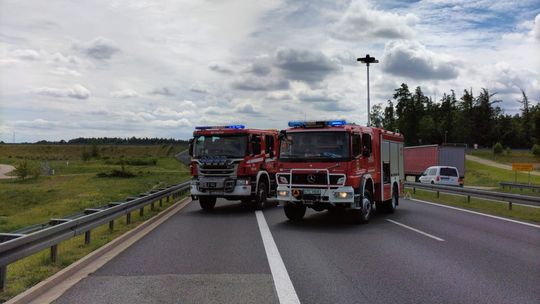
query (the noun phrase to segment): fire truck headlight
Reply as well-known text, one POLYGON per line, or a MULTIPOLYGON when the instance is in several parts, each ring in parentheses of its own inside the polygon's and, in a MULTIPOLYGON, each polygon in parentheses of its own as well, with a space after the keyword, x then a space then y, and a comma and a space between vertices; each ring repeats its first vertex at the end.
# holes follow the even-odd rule
POLYGON ((341 177, 337 180, 337 184, 341 184, 341 185, 345 183, 345 177, 341 177))
POLYGON ((290 191, 280 190, 282 191, 278 191, 278 195, 281 197, 285 197, 288 196, 289 192, 290 191))
POLYGON ((287 184, 288 182, 287 178, 283 176, 279 176, 279 183, 283 184, 287 184))
POLYGON ((250 180, 248 179, 238 179, 237 182, 238 185, 248 185, 250 184, 250 180))
POLYGON ((335 194, 334 192, 334 196, 337 198, 344 199, 351 197, 352 197, 352 193, 348 192, 337 192, 335 194))

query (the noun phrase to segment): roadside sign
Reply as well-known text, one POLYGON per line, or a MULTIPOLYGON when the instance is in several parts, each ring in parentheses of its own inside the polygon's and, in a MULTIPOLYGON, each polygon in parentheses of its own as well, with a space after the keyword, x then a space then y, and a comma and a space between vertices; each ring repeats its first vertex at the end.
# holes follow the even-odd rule
POLYGON ((512 163, 512 170, 515 171, 533 171, 533 164, 531 163, 512 163))

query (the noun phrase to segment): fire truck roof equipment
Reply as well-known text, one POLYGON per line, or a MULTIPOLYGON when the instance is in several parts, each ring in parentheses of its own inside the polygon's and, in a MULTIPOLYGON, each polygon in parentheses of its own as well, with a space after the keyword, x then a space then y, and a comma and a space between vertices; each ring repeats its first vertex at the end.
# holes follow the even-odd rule
POLYGON ((217 129, 243 129, 246 127, 243 125, 228 125, 224 126, 196 126, 195 129, 200 130, 217 129))

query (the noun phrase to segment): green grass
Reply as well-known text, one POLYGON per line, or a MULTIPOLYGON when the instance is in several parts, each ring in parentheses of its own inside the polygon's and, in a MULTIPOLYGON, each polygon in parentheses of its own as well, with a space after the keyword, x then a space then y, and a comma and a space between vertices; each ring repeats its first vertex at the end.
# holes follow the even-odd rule
MULTIPOLYGON (((465 185, 483 186, 490 187, 499 187, 499 183, 504 181, 509 182, 514 182, 516 176, 514 171, 497 168, 472 161, 466 159, 466 166, 465 185)), ((517 177, 517 182, 524 183, 528 183, 528 174, 523 172, 518 172, 517 177)), ((540 176, 531 175, 530 183, 536 184, 540 184, 540 176)))
MULTIPOLYGON (((56 173, 51 176, 41 176, 36 179, 21 179, 0 180, 0 232, 10 232, 35 224, 48 222, 52 218, 59 218, 83 211, 86 208, 96 207, 114 201, 118 201, 162 186, 176 184, 189 179, 189 170, 173 158, 174 150, 179 147, 161 146, 108 146, 100 147, 101 158, 82 162, 81 155, 88 146, 54 145, 0 145, 0 163, 16 165, 19 161, 27 161, 33 166, 42 166, 45 160, 56 173), (132 178, 97 178, 98 173, 121 168, 117 163, 122 157, 132 159, 141 159, 156 158, 158 163, 139 166, 125 166, 126 170, 133 172, 136 176, 132 178)), ((0 294, 0 301, 7 300, 82 257, 156 213, 148 210, 140 221, 138 212, 132 212, 133 224, 125 226, 125 219, 116 221, 115 230, 111 233, 106 225, 92 231, 92 241, 90 245, 84 246, 84 236, 77 237, 59 244, 58 261, 54 263, 49 262, 49 249, 8 265, 8 275, 7 290, 0 294)))
POLYGON ((471 197, 470 203, 467 202, 467 198, 463 196, 441 193, 438 199, 435 192, 421 190, 417 189, 416 194, 412 194, 412 189, 408 188, 406 190, 411 196, 413 198, 442 204, 476 211, 489 214, 529 222, 540 223, 540 208, 528 207, 514 204, 511 211, 508 208, 508 204, 506 203, 495 202, 471 197))
POLYGON ((511 165, 511 163, 536 163, 536 168, 540 167, 540 158, 533 155, 530 150, 511 150, 509 154, 504 152, 499 155, 494 155, 492 150, 481 149, 483 150, 469 150, 468 154, 475 156, 506 164, 511 165))
POLYGON ((67 167, 51 163, 56 172, 55 176, 42 176, 37 179, 29 179, 22 181, 18 179, 0 180, 0 232, 8 232, 25 227, 32 224, 47 222, 51 217, 60 217, 79 212, 87 208, 99 206, 112 201, 123 200, 127 197, 167 185, 179 183, 189 178, 189 171, 174 159, 163 158, 158 160, 158 166, 126 166, 127 170, 136 173, 136 178, 99 178, 95 174, 120 168, 116 165, 106 165, 101 161, 94 161, 86 163, 78 161, 72 163, 67 167))
POLYGON ((109 231, 108 225, 104 225, 92 230, 91 241, 89 245, 84 245, 84 234, 63 242, 58 245, 58 255, 56 263, 50 262, 50 250, 46 249, 38 253, 20 260, 8 266, 7 287, 5 291, 0 294, 0 302, 4 302, 38 283, 102 246, 117 237, 137 226, 147 219, 151 217, 173 204, 172 199, 170 203, 164 202, 163 208, 159 208, 159 204, 155 204, 155 210, 151 212, 150 207, 146 207, 144 216, 140 217, 138 211, 132 212, 132 224, 126 225, 125 216, 115 221, 114 231, 109 231))

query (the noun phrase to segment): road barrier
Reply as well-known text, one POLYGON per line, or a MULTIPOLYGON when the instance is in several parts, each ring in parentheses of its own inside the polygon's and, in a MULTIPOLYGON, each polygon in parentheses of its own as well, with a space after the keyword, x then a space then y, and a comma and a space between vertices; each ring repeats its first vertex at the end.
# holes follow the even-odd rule
POLYGON ((107 223, 111 232, 114 228, 114 220, 125 215, 127 224, 131 224, 131 212, 139 209, 140 215, 144 215, 144 207, 148 205, 153 210, 157 201, 163 207, 163 200, 169 202, 171 198, 175 199, 188 191, 190 182, 185 182, 180 184, 141 194, 137 197, 129 197, 123 202, 112 202, 97 208, 89 208, 80 213, 61 218, 53 218, 48 223, 35 225, 9 233, 0 233, 0 291, 5 291, 8 265, 23 258, 50 247, 50 257, 52 262, 57 261, 58 249, 58 244, 64 241, 84 233, 85 237, 85 244, 91 243, 91 230, 107 223))
POLYGON ((441 192, 466 196, 469 203, 471 197, 476 197, 496 201, 507 202, 510 210, 512 209, 512 204, 516 203, 533 206, 540 206, 540 197, 529 196, 518 194, 491 191, 458 187, 429 184, 406 182, 404 186, 412 188, 415 194, 416 188, 428 190, 436 192, 438 198, 441 192))
POLYGON ((503 189, 506 187, 510 188, 508 189, 517 188, 521 190, 525 189, 529 189, 533 191, 533 192, 536 190, 540 190, 540 185, 536 185, 519 183, 505 182, 501 182, 500 185, 503 189))

